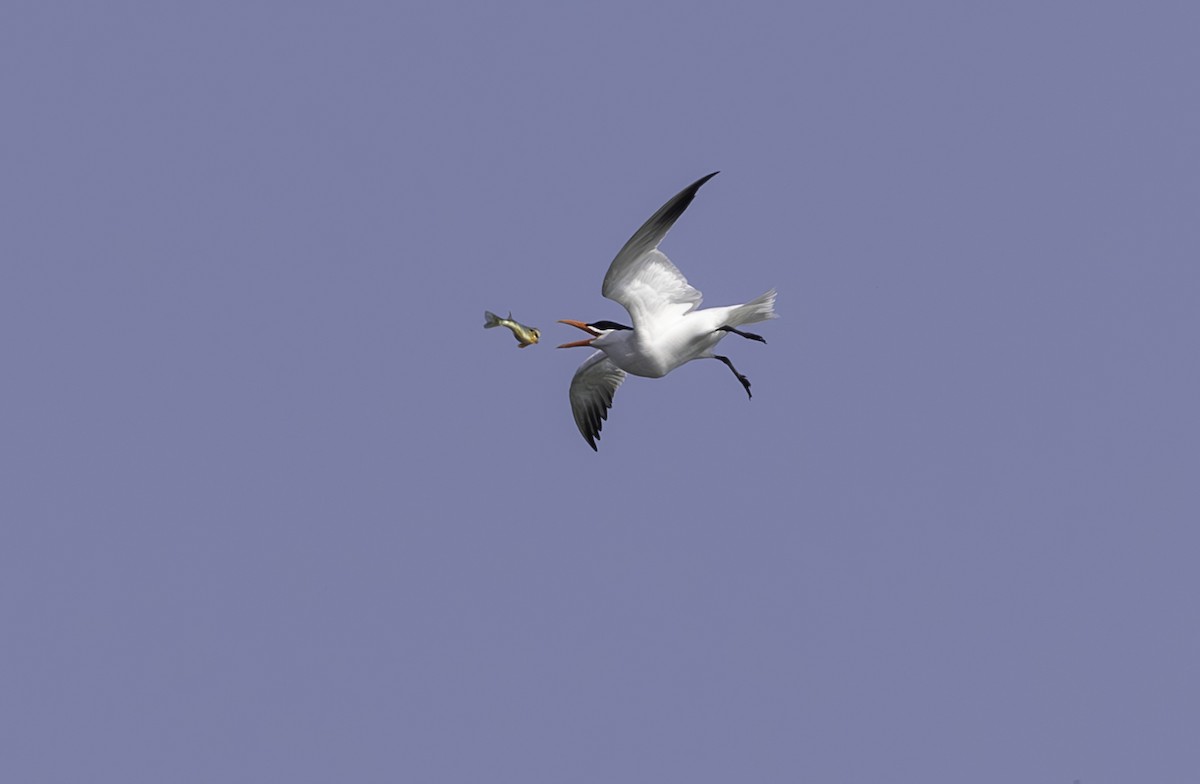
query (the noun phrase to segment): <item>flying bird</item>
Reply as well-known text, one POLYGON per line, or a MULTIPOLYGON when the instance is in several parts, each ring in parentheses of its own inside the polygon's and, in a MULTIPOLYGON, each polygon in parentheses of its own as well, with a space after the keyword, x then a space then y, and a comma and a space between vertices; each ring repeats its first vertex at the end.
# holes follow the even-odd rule
POLYGON ((713 353, 713 349, 728 333, 765 343, 764 337, 737 329, 743 325, 775 318, 773 289, 746 304, 696 310, 703 297, 658 247, 666 234, 691 203, 700 187, 719 172, 713 172, 698 180, 669 200, 637 230, 614 258, 603 281, 602 295, 623 305, 632 319, 633 327, 610 321, 585 322, 565 319, 561 322, 588 332, 589 338, 558 346, 562 348, 589 346, 596 349, 576 371, 571 381, 569 395, 575 422, 584 439, 594 450, 614 395, 628 373, 655 379, 694 359, 713 358, 727 365, 751 398, 750 381, 734 367, 728 357, 713 353))

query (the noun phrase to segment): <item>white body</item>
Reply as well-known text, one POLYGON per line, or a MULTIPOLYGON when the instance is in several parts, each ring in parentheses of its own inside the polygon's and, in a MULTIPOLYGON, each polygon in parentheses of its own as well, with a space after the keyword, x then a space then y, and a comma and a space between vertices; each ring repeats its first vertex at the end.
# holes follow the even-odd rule
POLYGON ((775 294, 773 290, 749 304, 693 310, 678 316, 670 315, 654 319, 652 324, 635 325, 634 330, 613 330, 593 340, 591 345, 601 350, 615 366, 628 373, 642 377, 659 378, 691 360, 714 357, 712 350, 728 333, 717 329, 723 326, 735 327, 775 317, 773 306, 775 294))

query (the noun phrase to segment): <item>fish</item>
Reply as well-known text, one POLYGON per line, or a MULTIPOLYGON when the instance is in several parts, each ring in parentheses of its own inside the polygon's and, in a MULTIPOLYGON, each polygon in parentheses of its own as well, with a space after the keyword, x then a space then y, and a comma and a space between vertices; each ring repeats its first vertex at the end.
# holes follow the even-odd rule
POLYGON ((511 310, 507 318, 500 318, 493 313, 485 310, 485 319, 484 328, 491 328, 501 326, 506 327, 511 330, 518 343, 519 347, 523 348, 529 345, 538 343, 540 336, 540 329, 524 325, 512 319, 511 310))

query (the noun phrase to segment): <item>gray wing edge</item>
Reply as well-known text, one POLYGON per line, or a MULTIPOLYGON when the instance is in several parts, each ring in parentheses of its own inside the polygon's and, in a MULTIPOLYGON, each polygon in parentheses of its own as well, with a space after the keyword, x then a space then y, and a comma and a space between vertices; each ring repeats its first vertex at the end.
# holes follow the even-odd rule
POLYGON ((570 401, 575 422, 581 434, 594 451, 598 451, 596 441, 600 436, 602 424, 606 419, 616 391, 624 381, 626 373, 609 361, 603 351, 597 351, 578 368, 572 379, 570 390, 570 401))
POLYGON ((720 172, 716 171, 706 175, 685 188, 668 201, 637 230, 617 254, 606 273, 602 288, 602 295, 608 298, 612 286, 623 270, 626 263, 657 247, 676 221, 686 210, 693 200, 700 187, 720 172))

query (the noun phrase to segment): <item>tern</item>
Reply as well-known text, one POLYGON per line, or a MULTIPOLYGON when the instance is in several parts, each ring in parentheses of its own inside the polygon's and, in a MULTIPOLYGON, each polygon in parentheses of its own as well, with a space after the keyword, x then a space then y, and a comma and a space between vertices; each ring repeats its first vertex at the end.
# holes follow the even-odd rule
POLYGON ((603 281, 601 295, 622 305, 632 318, 633 327, 606 320, 591 322, 564 319, 559 321, 587 332, 590 338, 557 346, 563 348, 591 346, 597 350, 576 370, 569 388, 570 405, 579 431, 594 451, 614 395, 628 374, 656 379, 695 359, 713 358, 727 365, 751 398, 750 381, 736 369, 728 357, 713 353, 713 348, 729 333, 764 343, 764 337, 737 329, 741 326, 774 318, 775 289, 743 305, 697 309, 703 297, 658 247, 673 225, 689 206, 700 187, 719 172, 705 175, 669 200, 637 230, 614 258, 603 281))

